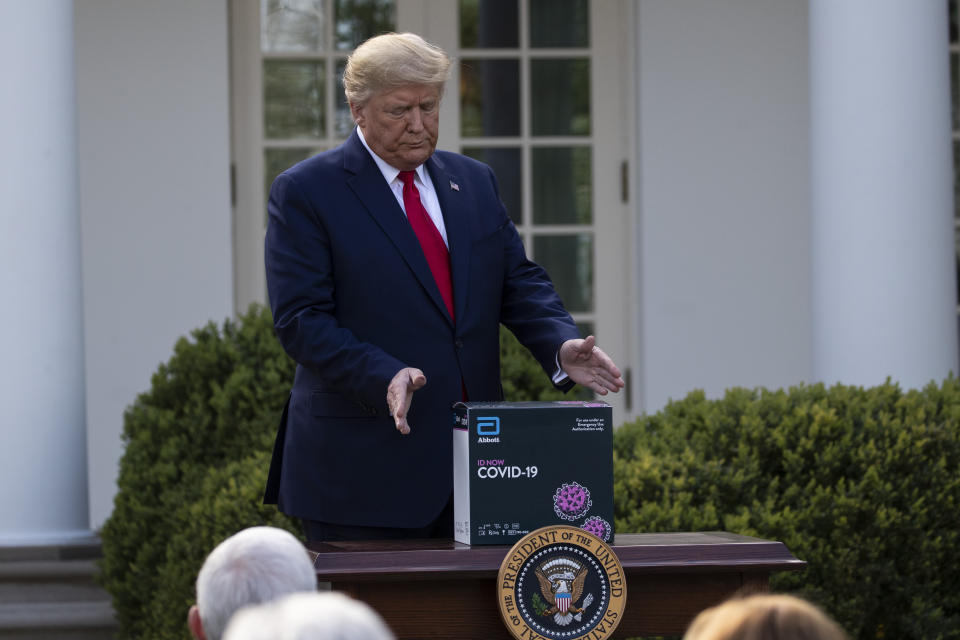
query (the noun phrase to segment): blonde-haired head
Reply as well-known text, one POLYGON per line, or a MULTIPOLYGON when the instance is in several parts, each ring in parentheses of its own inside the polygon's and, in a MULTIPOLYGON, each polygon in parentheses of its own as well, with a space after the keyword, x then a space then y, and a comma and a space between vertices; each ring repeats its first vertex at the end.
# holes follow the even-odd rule
POLYGON ((702 612, 693 620, 683 640, 846 640, 845 632, 828 616, 813 604, 796 597, 787 595, 768 595, 764 594, 733 599, 702 612))
POLYGON ((442 96, 444 84, 450 75, 451 60, 443 50, 413 33, 388 33, 371 38, 362 43, 348 58, 343 78, 344 90, 348 103, 355 106, 362 106, 376 93, 408 85, 423 85, 436 86, 442 96))

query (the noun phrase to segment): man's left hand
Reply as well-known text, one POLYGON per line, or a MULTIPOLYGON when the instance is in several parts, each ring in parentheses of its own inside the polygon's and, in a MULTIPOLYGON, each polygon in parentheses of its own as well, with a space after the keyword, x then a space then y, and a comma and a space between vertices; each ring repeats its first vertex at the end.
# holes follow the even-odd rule
POLYGON ((591 335, 584 339, 574 339, 564 342, 560 348, 559 357, 560 366, 571 380, 588 388, 600 395, 606 395, 609 391, 618 392, 625 384, 620 371, 609 356, 596 346, 595 337, 591 335))

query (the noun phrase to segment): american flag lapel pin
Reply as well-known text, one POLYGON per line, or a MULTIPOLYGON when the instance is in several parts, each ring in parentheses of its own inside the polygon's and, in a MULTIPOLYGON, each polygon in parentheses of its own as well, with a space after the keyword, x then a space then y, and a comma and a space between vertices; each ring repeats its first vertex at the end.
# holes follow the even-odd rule
POLYGON ((459 192, 460 188, 458 184, 451 180, 450 182, 450 186, 451 190, 453 190, 459 192))

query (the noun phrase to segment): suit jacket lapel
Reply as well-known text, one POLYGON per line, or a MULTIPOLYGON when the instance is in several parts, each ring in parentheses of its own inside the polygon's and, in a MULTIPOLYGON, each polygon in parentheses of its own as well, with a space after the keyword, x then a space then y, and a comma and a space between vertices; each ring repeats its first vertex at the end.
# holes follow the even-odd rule
POLYGON ((446 172, 442 161, 435 154, 425 162, 436 192, 443 216, 446 230, 451 262, 451 274, 454 298, 454 310, 457 318, 463 318, 466 311, 466 307, 471 244, 469 228, 469 217, 466 210, 470 195, 462 192, 461 181, 457 176, 446 172))
MULTIPOLYGON (((354 132, 344 144, 344 170, 350 174, 347 178, 347 184, 364 205, 367 211, 396 247, 401 256, 440 311, 450 320, 447 310, 418 240, 378 167, 354 132)), ((454 280, 455 301, 456 299, 456 281, 454 280)))

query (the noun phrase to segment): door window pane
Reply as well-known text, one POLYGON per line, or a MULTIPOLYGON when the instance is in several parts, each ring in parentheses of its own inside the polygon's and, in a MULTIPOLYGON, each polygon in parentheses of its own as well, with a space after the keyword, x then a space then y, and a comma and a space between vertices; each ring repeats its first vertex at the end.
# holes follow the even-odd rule
POLYGON ((263 60, 264 132, 267 138, 280 139, 302 137, 321 137, 325 135, 324 91, 324 62, 312 61, 263 60))
POLYGON ((261 0, 261 47, 264 52, 311 52, 320 51, 324 48, 325 0, 261 0))
POLYGON ((461 48, 515 48, 519 46, 518 4, 516 0, 460 0, 459 23, 461 48))
POLYGON ((343 84, 343 79, 346 63, 346 59, 341 59, 336 64, 336 83, 333 90, 336 92, 334 122, 334 131, 337 136, 345 138, 350 135, 355 125, 355 123, 345 96, 343 84))
POLYGON ((336 49, 349 52, 370 37, 395 30, 395 2, 391 0, 335 0, 334 20, 336 49))
POLYGON ((579 147, 541 147, 532 149, 533 195, 533 220, 535 224, 590 224, 592 220, 592 155, 590 146, 579 147))
POLYGON ((953 142, 953 166, 954 178, 953 182, 954 190, 954 205, 955 203, 954 214, 955 220, 960 221, 960 140, 955 139, 953 142))
POLYGON ((493 136, 516 136, 520 134, 519 60, 509 59, 484 60, 480 59, 466 59, 462 61, 460 81, 461 115, 461 136, 466 137, 493 136))
POLYGON ((957 276, 957 298, 960 302, 960 226, 960 194, 960 143, 957 138, 960 133, 960 92, 960 44, 960 28, 958 28, 958 0, 948 0, 949 32, 950 68, 952 108, 954 193, 955 241, 957 276))
POLYGON ((530 14, 530 39, 531 47, 541 48, 552 47, 556 48, 589 47, 589 0, 530 0, 529 10, 530 14))
POLYGON ((591 130, 590 115, 590 78, 589 61, 586 57, 574 59, 531 59, 531 122, 533 135, 545 136, 554 135, 589 135, 591 130))
POLYGON ((521 149, 517 147, 502 148, 463 147, 464 154, 487 164, 492 168, 496 176, 500 189, 500 195, 512 220, 519 225, 522 220, 522 174, 521 149))
POLYGON ((956 0, 949 0, 948 4, 949 10, 949 41, 951 45, 957 44, 960 39, 960 28, 958 28, 958 9, 956 0))
POLYGON ((596 335, 594 323, 592 322, 576 322, 576 325, 581 336, 585 337, 591 335, 596 335))
POLYGON ((950 69, 952 102, 952 127, 954 131, 960 129, 960 55, 955 51, 950 53, 950 69))
POLYGON ((960 300, 960 227, 955 227, 955 239, 956 261, 958 296, 958 300, 960 300))
POLYGON ((277 175, 281 173, 298 162, 318 153, 323 149, 315 148, 268 148, 264 150, 264 170, 265 188, 264 193, 269 197, 270 188, 277 175))
POLYGON ((567 309, 572 312, 585 312, 593 310, 593 280, 592 275, 593 253, 592 234, 580 234, 576 235, 537 235, 534 239, 534 260, 546 269, 550 276, 567 309))

